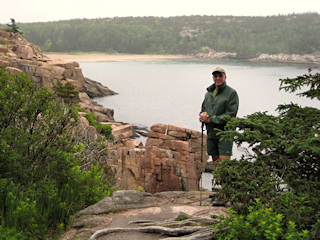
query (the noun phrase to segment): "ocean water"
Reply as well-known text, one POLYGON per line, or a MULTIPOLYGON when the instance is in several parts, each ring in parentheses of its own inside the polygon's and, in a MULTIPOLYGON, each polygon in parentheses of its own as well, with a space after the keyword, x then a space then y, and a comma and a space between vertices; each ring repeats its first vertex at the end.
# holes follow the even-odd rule
MULTIPOLYGON (((107 108, 115 109, 115 121, 130 123, 142 127, 149 127, 157 123, 176 125, 201 131, 201 126, 198 117, 206 88, 213 83, 211 71, 215 66, 222 66, 227 72, 227 84, 237 90, 240 101, 238 116, 243 117, 258 111, 276 114, 275 110, 279 104, 294 102, 302 106, 309 106, 318 107, 315 102, 283 91, 279 91, 280 84, 279 79, 284 78, 293 78, 308 73, 308 69, 313 65, 284 64, 217 61, 170 61, 138 62, 133 62, 79 62, 85 76, 99 82, 118 93, 117 95, 94 99, 100 104, 107 108)), ((243 153, 242 148, 233 147, 233 158, 240 158, 243 153)), ((204 187, 210 189, 211 175, 205 174, 203 182, 204 187)), ((146 139, 141 136, 140 140, 144 143, 146 139)))

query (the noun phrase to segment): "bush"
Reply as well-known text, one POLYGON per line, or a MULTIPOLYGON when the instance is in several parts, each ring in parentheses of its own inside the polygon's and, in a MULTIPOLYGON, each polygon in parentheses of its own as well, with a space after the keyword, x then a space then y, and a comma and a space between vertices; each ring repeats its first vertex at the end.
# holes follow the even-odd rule
POLYGON ((275 212, 270 208, 263 207, 262 203, 257 198, 248 208, 248 215, 238 215, 234 210, 230 209, 228 210, 229 217, 225 217, 222 215, 219 217, 221 221, 215 227, 217 232, 216 239, 228 240, 229 239, 235 240, 239 239, 240 240, 244 239, 248 240, 265 239, 279 239, 296 240, 300 239, 302 240, 306 240, 310 239, 310 235, 308 230, 303 230, 301 231, 297 230, 295 222, 289 221, 285 225, 284 216, 275 212))
POLYGON ((75 90, 75 86, 72 83, 68 82, 63 85, 61 82, 58 82, 55 87, 55 92, 58 97, 62 99, 63 99, 64 103, 68 105, 69 106, 75 106, 77 102, 78 104, 80 101, 78 94, 79 92, 75 90))
POLYGON ((11 18, 11 24, 7 24, 8 28, 7 27, 6 31, 16 33, 18 33, 22 35, 23 33, 24 32, 20 31, 18 26, 16 25, 15 21, 16 20, 11 18))
POLYGON ((17 240, 17 239, 22 240, 26 240, 29 238, 24 237, 22 233, 17 231, 15 228, 3 228, 0 224, 0 240, 17 240))
MULTIPOLYGON (((301 107, 293 103, 285 105, 279 105, 277 109, 279 113, 277 117, 266 113, 257 112, 242 118, 230 118, 225 132, 221 133, 222 137, 228 140, 233 140, 239 146, 243 143, 248 143, 250 150, 238 161, 224 161, 219 164, 218 171, 214 173, 217 183, 223 185, 216 197, 234 203, 233 209, 239 214, 243 214, 243 218, 247 217, 249 206, 257 197, 265 207, 273 209, 283 217, 282 221, 287 226, 292 228, 292 222, 297 222, 297 230, 308 229, 312 238, 320 235, 319 225, 320 205, 320 183, 319 179, 320 173, 320 130, 319 125, 320 109, 309 107, 301 107)), ((305 91, 297 95, 308 97, 316 101, 320 100, 320 73, 311 74, 311 68, 308 74, 292 79, 281 80, 282 89, 293 92, 302 88, 305 91)))
MULTIPOLYGON (((37 88, 26 74, 17 75, 7 74, 0 68, 0 173, 0 230, 9 237, 20 239, 44 239, 50 235, 58 234, 66 225, 70 217, 76 212, 100 200, 104 197, 111 194, 112 189, 110 183, 105 176, 108 171, 108 166, 100 164, 96 161, 84 162, 88 142, 82 143, 83 139, 78 136, 76 129, 78 116, 76 109, 67 105, 44 87, 37 88)), ((103 146, 95 143, 90 146, 95 147, 99 153, 103 151, 103 146)))
POLYGON ((239 161, 235 160, 227 161, 223 161, 216 172, 213 172, 215 184, 222 185, 221 189, 218 193, 215 198, 223 199, 232 203, 234 208, 240 212, 245 213, 248 207, 254 199, 258 198, 262 200, 262 202, 267 202, 277 196, 275 189, 279 189, 280 182, 273 176, 268 165, 261 161, 251 161, 243 159, 239 161))
POLYGON ((110 125, 104 125, 97 121, 97 117, 93 114, 94 113, 88 112, 85 116, 89 122, 90 125, 95 127, 98 133, 102 133, 107 139, 111 139, 112 135, 111 136, 112 128, 110 125))

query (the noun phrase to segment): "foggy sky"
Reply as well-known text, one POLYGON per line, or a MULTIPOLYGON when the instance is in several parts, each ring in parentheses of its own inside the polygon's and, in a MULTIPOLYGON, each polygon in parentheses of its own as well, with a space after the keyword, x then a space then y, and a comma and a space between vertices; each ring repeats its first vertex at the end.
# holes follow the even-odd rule
POLYGON ((96 18, 136 16, 158 16, 167 17, 171 16, 210 15, 257 16, 269 16, 283 14, 315 12, 320 13, 320 0, 306 0, 302 1, 286 0, 220 0, 159 0, 157 1, 151 0, 59 0, 0 0, 0 23, 5 24, 10 23, 11 17, 17 22, 42 22, 88 18, 86 19, 96 18))

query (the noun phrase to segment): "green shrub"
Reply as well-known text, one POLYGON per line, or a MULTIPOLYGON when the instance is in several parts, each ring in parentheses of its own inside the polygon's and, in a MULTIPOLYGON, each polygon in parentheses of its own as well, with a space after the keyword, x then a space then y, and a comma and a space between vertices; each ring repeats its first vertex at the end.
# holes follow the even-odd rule
POLYGON ((22 35, 23 33, 16 24, 15 21, 16 20, 11 18, 11 24, 7 24, 8 28, 6 29, 5 30, 9 32, 18 33, 22 35))
POLYGON ((105 135, 107 139, 110 139, 111 137, 112 127, 109 125, 104 125, 97 121, 97 117, 93 114, 94 113, 88 112, 85 116, 89 122, 90 125, 95 127, 98 133, 101 133, 105 135))
POLYGON ((77 91, 75 90, 75 86, 70 82, 65 83, 64 85, 60 82, 58 82, 55 86, 55 92, 59 98, 63 99, 64 103, 70 106, 74 106, 79 102, 80 102, 78 95, 79 91, 77 91))
POLYGON ((101 125, 101 131, 106 137, 110 138, 112 130, 112 127, 109 125, 104 124, 106 125, 101 125))
POLYGON ((306 240, 310 239, 310 235, 308 230, 303 230, 301 231, 297 230, 295 222, 290 221, 285 224, 284 220, 284 216, 275 212, 270 208, 263 207, 262 203, 257 199, 252 205, 248 207, 248 215, 238 215, 233 209, 229 209, 228 213, 229 217, 219 216, 221 222, 217 223, 215 227, 216 235, 216 239, 220 239, 225 240, 229 239, 235 240, 240 239, 238 240, 247 239, 245 240, 267 239, 274 240, 279 239, 296 240, 300 239, 302 240, 306 240))
MULTIPOLYGON (((82 162, 87 158, 86 151, 90 142, 82 143, 83 139, 76 135, 75 127, 77 126, 77 111, 71 106, 67 105, 53 93, 43 87, 38 88, 25 74, 18 75, 6 73, 0 68, 0 119, 0 230, 10 238, 25 239, 44 239, 60 233, 67 224, 70 218, 74 213, 100 200, 111 193, 112 187, 105 175, 109 173, 108 167, 100 164, 93 159, 89 162, 82 162)), ((90 145, 99 152, 103 152, 103 147, 95 142, 90 145)))
MULTIPOLYGON (((309 229, 311 237, 320 235, 319 225, 320 201, 319 197, 320 193, 320 142, 319 138, 320 134, 319 122, 320 116, 320 109, 312 107, 302 107, 292 103, 284 105, 278 105, 278 116, 270 115, 265 112, 257 112, 242 118, 230 118, 227 124, 226 131, 219 133, 224 139, 233 141, 239 146, 244 143, 248 144, 248 149, 245 155, 238 161, 224 161, 219 164, 219 168, 214 174, 216 182, 223 185, 216 197, 233 203, 233 209, 239 214, 248 215, 248 207, 257 197, 265 207, 274 209, 284 217, 283 221, 286 226, 292 222, 296 222, 298 230, 309 229)), ((308 74, 291 79, 281 79, 282 89, 293 92, 302 88, 303 92, 298 94, 312 99, 318 102, 320 98, 320 76, 319 72, 312 74, 310 68, 308 74)))
POLYGON ((263 161, 251 161, 243 159, 239 161, 235 160, 225 161, 221 162, 217 171, 213 172, 215 184, 222 185, 222 187, 215 198, 222 199, 232 202, 235 209, 245 212, 252 201, 257 198, 261 199, 264 203, 274 198, 277 194, 276 190, 279 186, 280 182, 271 174, 270 169, 263 161))
POLYGON ((97 119, 97 118, 92 112, 88 112, 88 114, 87 112, 85 116, 89 122, 89 124, 93 126, 96 125, 97 119))
POLYGON ((26 240, 29 239, 22 234, 24 233, 19 232, 14 228, 3 228, 0 224, 0 240, 26 240))

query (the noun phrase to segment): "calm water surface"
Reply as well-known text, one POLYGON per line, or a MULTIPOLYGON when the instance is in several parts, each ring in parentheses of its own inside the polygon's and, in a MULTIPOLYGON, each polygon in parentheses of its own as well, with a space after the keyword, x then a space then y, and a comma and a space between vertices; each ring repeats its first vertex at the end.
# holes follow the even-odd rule
MULTIPOLYGON (((154 62, 100 62, 80 63, 84 76, 99 82, 118 93, 118 95, 94 99, 101 105, 115 110, 115 120, 149 128, 153 124, 160 123, 176 125, 201 131, 201 126, 198 119, 200 109, 207 87, 213 83, 211 72, 214 67, 221 66, 227 71, 227 84, 237 90, 240 100, 238 116, 242 117, 258 111, 266 111, 270 114, 276 114, 275 109, 280 104, 293 102, 305 106, 319 107, 313 101, 279 90, 279 78, 293 78, 307 73, 307 69, 314 66, 300 65, 255 63, 241 62, 227 62, 213 61, 209 62, 158 61, 154 62)), ((239 158, 242 153, 234 145, 234 157, 239 158)), ((146 141, 143 138, 139 140, 146 141)))
POLYGON ((308 66, 277 64, 267 64, 227 62, 111 62, 79 63, 85 76, 102 83, 118 93, 118 95, 94 99, 105 107, 115 109, 115 120, 149 127, 156 123, 171 124, 193 129, 200 129, 198 118, 201 104, 207 87, 213 83, 211 73, 214 66, 221 66, 227 70, 227 84, 237 90, 240 100, 238 116, 242 117, 257 111, 267 111, 271 114, 275 113, 276 106, 280 103, 296 102, 302 105, 315 105, 312 101, 279 90, 279 78, 294 77, 307 73, 308 66))

